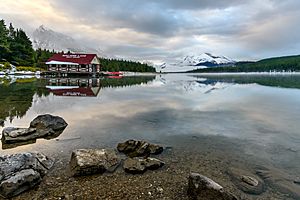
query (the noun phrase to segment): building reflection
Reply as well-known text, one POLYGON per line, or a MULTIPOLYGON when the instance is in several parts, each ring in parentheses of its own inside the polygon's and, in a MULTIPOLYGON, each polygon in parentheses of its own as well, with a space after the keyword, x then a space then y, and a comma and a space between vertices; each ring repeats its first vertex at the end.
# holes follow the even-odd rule
POLYGON ((95 79, 91 79, 85 78, 87 79, 79 78, 63 78, 61 79, 48 79, 47 82, 46 88, 52 93, 56 96, 62 96, 83 97, 97 97, 100 91, 101 86, 100 83, 100 79, 94 78, 95 79))
POLYGON ((13 79, 5 78, 0 78, 0 121, 2 125, 7 121, 11 122, 16 118, 21 118, 25 116, 27 112, 32 106, 34 98, 45 98, 51 93, 56 96, 75 97, 96 97, 99 95, 101 88, 128 87, 136 85, 145 84, 155 79, 155 76, 131 76, 133 77, 103 78, 82 78, 84 77, 76 78, 39 78, 41 79, 33 78, 17 78, 13 79))
POLYGON ((155 79, 155 76, 130 76, 126 77, 120 76, 107 76, 109 77, 95 78, 81 78, 83 77, 77 78, 52 78, 46 79, 46 87, 50 92, 56 96, 77 97, 97 97, 99 94, 101 88, 110 87, 108 88, 117 87, 127 87, 135 85, 145 84, 155 79))

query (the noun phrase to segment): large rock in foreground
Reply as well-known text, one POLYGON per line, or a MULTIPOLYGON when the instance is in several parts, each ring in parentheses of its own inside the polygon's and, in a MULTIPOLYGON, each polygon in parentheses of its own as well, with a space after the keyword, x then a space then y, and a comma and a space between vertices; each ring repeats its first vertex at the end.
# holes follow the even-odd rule
POLYGON ((190 199, 195 200, 237 200, 237 198, 231 194, 225 191, 224 190, 222 186, 221 186, 217 183, 207 177, 197 173, 191 173, 189 177, 188 188, 188 194, 190 199))
POLYGON ((33 140, 39 137, 42 137, 46 135, 45 133, 43 134, 37 132, 35 128, 22 128, 6 127, 8 128, 4 128, 2 132, 2 141, 4 141, 4 143, 10 143, 21 142, 31 140, 33 140))
POLYGON ((74 151, 73 150, 70 162, 70 166, 71 172, 73 176, 88 175, 98 173, 110 172, 114 172, 117 167, 118 167, 120 163, 120 159, 116 153, 116 151, 112 149, 79 149, 74 151))
POLYGON ((68 125, 63 118, 62 118, 58 116, 53 116, 49 114, 44 114, 46 115, 40 115, 33 120, 30 124, 30 128, 35 128, 38 130, 47 130, 51 131, 51 130, 55 131, 59 131, 64 130, 67 126, 68 125))
POLYGON ((119 143, 117 147, 118 151, 125 153, 128 156, 133 158, 134 157, 147 157, 151 154, 155 154, 155 155, 159 154, 163 152, 163 147, 156 144, 151 144, 145 141, 127 140, 129 141, 127 141, 123 143, 119 143))
POLYGON ((31 188, 40 183, 43 177, 48 171, 52 166, 54 162, 53 160, 40 153, 19 153, 19 154, 0 156, 0 195, 5 198, 9 198, 17 195, 31 188))
POLYGON ((164 162, 158 159, 149 157, 145 159, 141 158, 128 158, 124 161, 123 166, 124 171, 128 173, 135 174, 139 174, 144 173, 147 169, 154 170, 155 170, 163 166, 164 164, 164 162))
POLYGON ((41 115, 35 118, 30 124, 30 128, 20 128, 8 127, 2 130, 2 139, 3 143, 7 144, 16 143, 27 141, 34 140, 38 138, 44 138, 49 139, 54 138, 60 135, 67 126, 68 125, 63 118, 47 114, 45 115, 41 115))

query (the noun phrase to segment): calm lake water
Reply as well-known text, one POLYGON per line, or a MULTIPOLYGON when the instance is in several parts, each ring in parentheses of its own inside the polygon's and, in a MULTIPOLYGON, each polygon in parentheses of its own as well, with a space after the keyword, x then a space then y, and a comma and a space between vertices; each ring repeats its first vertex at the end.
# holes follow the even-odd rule
MULTIPOLYGON (((52 156, 69 158, 71 150, 79 148, 115 147, 117 143, 127 139, 143 139, 158 143, 175 148, 180 146, 189 149, 189 142, 183 138, 214 138, 208 141, 215 149, 226 152, 226 146, 236 146, 236 153, 240 153, 245 160, 250 159, 260 161, 281 170, 298 180, 300 171, 300 76, 294 75, 268 75, 264 76, 250 75, 219 76, 191 74, 170 74, 164 75, 125 77, 118 79, 107 78, 103 79, 74 78, 70 79, 46 79, 26 78, 0 79, 0 119, 5 119, 5 127, 28 127, 31 120, 38 115, 47 113, 63 117, 69 125, 60 136, 52 140, 38 139, 35 143, 18 145, 3 145, 0 154, 7 154, 26 151, 40 151, 52 156), (218 140, 218 145, 212 144, 218 140)), ((204 148, 199 145, 199 149, 204 148)))

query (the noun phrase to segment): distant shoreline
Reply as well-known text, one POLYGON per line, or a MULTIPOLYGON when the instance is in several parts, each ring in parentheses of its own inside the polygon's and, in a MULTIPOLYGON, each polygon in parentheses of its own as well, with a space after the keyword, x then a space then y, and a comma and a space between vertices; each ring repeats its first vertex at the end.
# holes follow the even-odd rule
POLYGON ((204 73, 200 72, 164 72, 160 73, 156 73, 159 74, 191 74, 208 75, 300 75, 300 72, 208 72, 204 73))
MULTIPOLYGON (((158 73, 160 72, 154 73, 144 73, 128 72, 124 72, 123 76, 136 76, 155 75, 160 75, 175 74, 198 75, 212 76, 219 75, 223 76, 230 75, 266 75, 270 76, 275 75, 284 75, 282 76, 291 75, 300 75, 300 72, 212 72, 208 73, 190 72, 166 72, 158 73)), ((28 73, 1 73, 0 71, 0 77, 11 76, 16 76, 14 77, 23 76, 43 76, 43 73, 34 73, 36 72, 28 73)))
POLYGON ((300 75, 300 72, 218 72, 212 73, 214 72, 208 73, 201 73, 197 72, 199 73, 187 73, 190 74, 209 75, 300 75))

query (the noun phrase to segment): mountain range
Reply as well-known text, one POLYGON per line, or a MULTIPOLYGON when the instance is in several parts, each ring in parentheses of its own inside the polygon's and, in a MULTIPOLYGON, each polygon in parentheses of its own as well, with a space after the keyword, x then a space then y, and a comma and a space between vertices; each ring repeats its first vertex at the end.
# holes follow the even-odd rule
MULTIPOLYGON (((33 32, 31 38, 34 48, 38 50, 38 48, 51 50, 68 52, 77 53, 96 53, 99 57, 110 58, 116 58, 113 56, 107 56, 103 51, 99 49, 95 49, 94 47, 88 46, 84 43, 80 41, 76 40, 70 36, 55 31, 48 28, 43 25, 41 25, 33 32)), ((234 65, 235 61, 225 56, 220 56, 214 55, 210 53, 204 53, 200 54, 193 54, 185 56, 182 58, 160 64, 155 66, 157 72, 185 72, 198 69, 205 68, 225 66, 229 66, 234 65)))
POLYGON ((192 55, 188 55, 178 60, 169 62, 164 62, 163 64, 156 66, 156 68, 158 72, 184 72, 198 69, 216 67, 226 66, 230 66, 235 65, 236 61, 225 56, 220 56, 214 55, 210 53, 203 53, 198 55, 196 54, 192 55))

